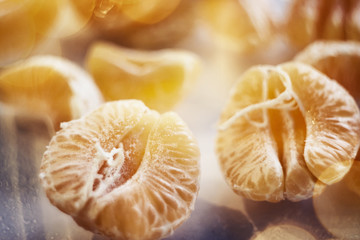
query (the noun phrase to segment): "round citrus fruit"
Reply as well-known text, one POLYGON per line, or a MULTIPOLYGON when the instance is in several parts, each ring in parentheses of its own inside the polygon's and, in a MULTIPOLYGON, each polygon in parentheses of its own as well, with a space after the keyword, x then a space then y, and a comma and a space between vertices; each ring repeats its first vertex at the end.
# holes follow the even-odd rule
POLYGON ((176 43, 190 34, 195 24, 195 2, 192 0, 176 0, 168 1, 164 0, 148 1, 121 1, 104 0, 97 1, 91 25, 95 31, 98 31, 101 36, 127 47, 147 49, 156 49, 173 46, 176 43))
POLYGON ((360 105, 360 64, 360 43, 353 41, 318 41, 311 44, 299 53, 295 58, 295 60, 312 65, 315 68, 328 76, 328 77, 337 81, 355 98, 356 102, 360 105))
POLYGON ((169 112, 161 115, 157 112, 146 107, 140 100, 120 100, 107 103, 82 118, 68 122, 52 139, 43 157, 42 162, 40 176, 42 184, 48 197, 53 204, 66 213, 72 216, 78 224, 89 230, 100 233, 118 239, 152 239, 167 236, 178 226, 188 218, 193 208, 199 187, 199 148, 192 134, 183 121, 174 113, 169 112))
POLYGON ((59 129, 61 122, 65 122, 79 117, 90 110, 100 105, 103 101, 102 96, 91 77, 82 69, 73 63, 60 57, 48 56, 36 56, 8 67, 0 73, 0 101, 18 108, 25 112, 33 114, 39 114, 48 116, 52 122, 55 129, 59 129))
POLYGON ((290 40, 290 42, 296 46, 301 48, 314 41, 320 39, 347 40, 359 40, 360 34, 360 27, 358 19, 360 12, 360 5, 359 1, 343 0, 345 1, 331 0, 326 1, 310 0, 294 0, 290 7, 285 25, 285 31, 290 40))
POLYGON ((58 2, 55 0, 50 1, 44 0, 1 0, 0 5, 0 66, 6 65, 20 59, 27 57, 33 50, 47 35, 56 19, 58 11, 58 2))
POLYGON ((255 200, 265 200, 274 202, 286 199, 297 201, 311 197, 318 188, 314 188, 316 184, 331 184, 340 180, 349 171, 359 147, 360 141, 360 117, 359 110, 354 100, 342 86, 308 65, 297 63, 288 63, 277 66, 263 66, 253 67, 244 74, 234 87, 230 99, 222 112, 216 143, 216 149, 221 167, 227 181, 234 191, 248 198, 255 200))
POLYGON ((272 21, 266 11, 266 1, 259 1, 255 3, 250 1, 226 0, 204 0, 200 2, 200 12, 205 24, 209 26, 217 43, 226 48, 244 53, 252 52, 262 46, 266 46, 271 41, 273 25, 272 21))
POLYGON ((171 109, 188 92, 198 75, 200 66, 200 61, 197 56, 189 52, 178 50, 169 50, 145 51, 122 48, 118 46, 107 43, 96 43, 90 49, 87 58, 87 67, 103 94, 106 100, 133 99, 137 99, 141 100, 149 107, 162 112, 171 109))

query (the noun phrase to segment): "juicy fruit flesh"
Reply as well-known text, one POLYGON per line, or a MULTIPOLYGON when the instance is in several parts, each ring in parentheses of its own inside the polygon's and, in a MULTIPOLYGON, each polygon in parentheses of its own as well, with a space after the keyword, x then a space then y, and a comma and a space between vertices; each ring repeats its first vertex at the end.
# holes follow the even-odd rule
POLYGON ((144 239, 164 237, 170 233, 190 215, 198 189, 199 168, 198 164, 199 150, 191 134, 182 121, 174 113, 159 114, 146 108, 140 101, 130 100, 108 103, 92 113, 82 118, 63 125, 63 129, 54 137, 44 155, 41 170, 41 179, 46 192, 51 202, 63 211, 71 215, 82 227, 116 238, 144 239))
POLYGON ((98 43, 93 46, 89 53, 87 63, 88 68, 98 85, 107 100, 132 99, 140 99, 150 108, 163 112, 172 108, 182 97, 188 90, 189 86, 196 77, 199 65, 199 61, 196 57, 189 53, 171 51, 145 52, 120 48, 106 43, 98 43))
POLYGON ((286 198, 295 202, 312 196, 314 191, 315 183, 322 185, 339 181, 349 169, 359 146, 360 117, 355 102, 343 88, 311 68, 301 64, 286 64, 279 67, 260 67, 249 70, 242 78, 234 90, 230 101, 224 111, 220 123, 220 128, 217 139, 217 151, 220 163, 227 180, 236 192, 249 198, 257 200, 279 201, 286 198))
POLYGON ((51 121, 57 131, 60 127, 60 123, 68 121, 79 117, 88 111, 98 106, 103 100, 101 94, 92 79, 83 70, 73 63, 62 58, 50 56, 36 56, 13 65, 1 72, 0 77, 0 101, 13 106, 27 113, 47 116, 51 121))
POLYGON ((13 71, 0 76, 0 100, 7 103, 11 103, 13 105, 26 111, 32 111, 36 114, 44 113, 48 114, 53 121, 57 126, 61 122, 70 120, 72 117, 70 106, 66 103, 70 102, 71 96, 71 90, 68 84, 63 80, 63 76, 57 72, 45 67, 40 66, 29 69, 22 69, 19 71, 13 71), (56 90, 54 91, 49 91, 49 89, 56 90), (48 76, 46 78, 42 77, 46 75, 48 76), (32 75, 32 79, 28 77, 32 75))
POLYGON ((360 78, 360 69, 355 66, 360 66, 360 43, 353 41, 317 41, 307 47, 294 58, 298 61, 309 64, 332 79, 338 81, 355 99, 358 105, 360 105, 360 81, 357 80, 360 78))

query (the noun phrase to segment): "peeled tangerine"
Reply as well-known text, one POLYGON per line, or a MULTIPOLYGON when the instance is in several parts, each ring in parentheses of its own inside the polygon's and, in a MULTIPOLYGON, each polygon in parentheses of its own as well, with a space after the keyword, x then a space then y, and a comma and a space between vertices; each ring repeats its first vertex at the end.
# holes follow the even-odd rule
POLYGON ((294 0, 289 9, 285 25, 285 31, 290 40, 290 42, 296 46, 301 48, 314 41, 322 39, 343 40, 360 40, 360 23, 359 19, 360 13, 360 1, 356 0, 328 0, 324 1, 314 0, 294 0))
POLYGON ((95 1, 94 14, 92 20, 92 26, 94 30, 98 31, 100 35, 106 38, 125 46, 133 48, 152 49, 157 49, 171 46, 180 40, 189 35, 195 24, 195 15, 194 6, 196 1, 190 0, 174 0, 170 1, 166 0, 138 1, 116 0, 90 0, 92 5, 95 1))
POLYGON ((188 218, 193 208, 199 188, 199 149, 194 137, 183 121, 174 113, 169 112, 161 115, 157 112, 146 107, 140 100, 121 100, 106 103, 91 113, 81 118, 62 125, 62 129, 53 137, 46 151, 43 156, 40 173, 41 182, 50 201, 61 210, 72 216, 77 223, 87 229, 117 239, 151 239, 164 237, 172 233, 175 228, 188 218))
POLYGON ((133 99, 137 99, 141 100, 150 108, 163 112, 172 109, 190 89, 198 76, 200 65, 200 60, 196 55, 190 52, 179 50, 169 50, 145 51, 123 48, 119 46, 103 42, 98 42, 91 47, 87 56, 87 67, 98 85, 106 100, 133 99))
POLYGON ((298 61, 309 64, 326 75, 330 78, 335 80, 341 84, 355 99, 358 105, 360 105, 360 43, 353 41, 316 41, 308 46, 295 57, 295 61, 298 61))
POLYGON ((92 79, 83 69, 71 62, 61 57, 47 56, 36 56, 23 61, 19 62, 3 70, 0 74, 0 101, 13 106, 21 111, 33 114, 46 116, 50 119, 55 129, 59 129, 61 122, 65 122, 81 116, 87 112, 99 106, 103 101, 102 95, 92 79))
POLYGON ((250 199, 275 202, 285 199, 296 201, 306 199, 317 193, 313 187, 338 182, 349 171, 359 147, 360 141, 360 117, 359 110, 354 100, 343 87, 308 65, 297 63, 287 63, 279 66, 263 66, 253 67, 245 73, 234 87, 231 97, 222 113, 216 143, 216 149, 220 164, 227 181, 235 192, 250 199))

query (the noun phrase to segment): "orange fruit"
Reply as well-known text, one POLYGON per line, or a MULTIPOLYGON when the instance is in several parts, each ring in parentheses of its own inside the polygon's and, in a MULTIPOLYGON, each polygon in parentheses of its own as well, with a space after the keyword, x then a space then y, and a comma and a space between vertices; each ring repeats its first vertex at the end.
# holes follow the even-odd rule
POLYGON ((169 110, 176 105, 184 95, 188 92, 198 75, 200 64, 200 60, 196 55, 186 51, 174 50, 145 51, 122 48, 118 46, 100 42, 93 45, 88 52, 86 63, 88 69, 105 97, 107 101, 123 99, 140 99, 149 107, 162 112, 169 110))
POLYGON ((51 1, 43 0, 4 0, 0 2, 0 36, 1 34, 0 43, 0 66, 8 64, 20 59, 27 57, 40 42, 45 39, 56 19, 58 8, 58 2, 55 0, 51 1))
POLYGON ((360 74, 360 43, 353 41, 318 41, 311 44, 299 53, 295 58, 295 60, 312 65, 315 68, 328 76, 328 77, 337 81, 348 90, 350 94, 354 97, 359 106, 360 102, 360 80, 359 82, 360 74))
POLYGON ((346 0, 342 1, 334 0, 323 1, 313 0, 294 0, 289 9, 288 16, 285 25, 285 31, 291 43, 297 47, 302 48, 314 41, 320 39, 345 40, 359 40, 360 34, 360 27, 357 17, 360 13, 360 3, 356 0, 346 0))
POLYGON ((157 112, 149 109, 139 100, 121 100, 106 103, 94 111, 79 119, 67 123, 52 139, 47 150, 43 156, 40 173, 41 182, 50 201, 61 210, 72 216, 77 223, 87 229, 96 232, 118 239, 149 239, 160 238, 168 235, 188 217, 193 208, 199 187, 199 148, 192 134, 183 121, 174 113, 165 113, 161 115, 157 112))
POLYGON ((216 142, 216 150, 221 168, 228 183, 234 191, 241 195, 254 200, 265 200, 275 202, 285 199, 297 201, 311 197, 314 193, 315 183, 331 184, 340 180, 349 171, 359 147, 360 141, 360 117, 359 110, 354 100, 343 87, 308 65, 297 63, 289 63, 277 66, 260 66, 252 68, 245 73, 233 88, 232 94, 221 115, 216 142))
POLYGON ((102 96, 91 77, 82 69, 73 63, 60 57, 46 56, 36 56, 18 63, 7 68, 0 73, 0 101, 16 107, 22 111, 33 114, 46 115, 52 122, 55 129, 59 129, 61 121, 62 123, 81 116, 92 109, 100 105, 103 101, 102 96))
POLYGON ((250 1, 226 0, 204 0, 200 2, 200 13, 204 21, 205 25, 209 26, 216 42, 220 44, 223 47, 243 53, 247 53, 254 52, 257 48, 265 46, 270 43, 272 38, 273 24, 269 14, 266 12, 267 8, 266 1, 260 1, 255 3, 250 1))
POLYGON ((190 34, 195 22, 195 4, 193 0, 178 0, 168 1, 164 0, 148 1, 121 1, 103 0, 101 1, 96 1, 93 20, 91 25, 102 37, 127 47, 147 49, 156 49, 173 46, 176 43, 190 34))

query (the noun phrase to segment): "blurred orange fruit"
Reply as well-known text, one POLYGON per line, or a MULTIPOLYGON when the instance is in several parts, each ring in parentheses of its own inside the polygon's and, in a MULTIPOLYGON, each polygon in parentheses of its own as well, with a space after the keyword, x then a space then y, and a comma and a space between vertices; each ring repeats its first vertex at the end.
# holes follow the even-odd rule
POLYGON ((52 31, 52 35, 51 37, 55 38, 66 39, 71 36, 79 33, 87 27, 92 18, 95 7, 95 0, 62 0, 58 2, 59 8, 57 20, 54 25, 52 31))
POLYGON ((177 42, 190 34, 195 22, 195 2, 192 0, 176 0, 168 1, 164 0, 146 1, 121 1, 104 0, 100 1, 96 1, 96 6, 94 10, 94 15, 91 26, 104 38, 108 40, 114 41, 124 46, 129 47, 147 49, 156 49, 173 46, 177 42))
POLYGON ((86 64, 90 72, 103 94, 106 100, 133 99, 140 99, 149 107, 162 112, 171 109, 188 91, 198 76, 200 65, 200 60, 196 55, 186 51, 174 50, 145 51, 122 48, 113 44, 99 42, 93 45, 89 51, 86 64))
POLYGON ((316 41, 300 52, 295 58, 295 60, 309 64, 328 76, 328 77, 337 81, 348 90, 350 94, 354 97, 359 106, 360 102, 360 43, 353 41, 316 41))
POLYGON ((205 24, 210 26, 210 27, 217 43, 226 48, 244 53, 254 52, 258 48, 266 45, 271 42, 273 29, 273 23, 267 11, 266 1, 257 1, 256 3, 245 0, 204 0, 200 2, 200 12, 205 24))
POLYGON ((289 8, 289 10, 285 25, 285 31, 291 43, 297 47, 302 48, 314 41, 320 39, 345 40, 360 40, 360 25, 358 20, 360 13, 360 2, 356 0, 345 0, 341 1, 335 0, 320 1, 318 0, 294 0, 289 8))
POLYGON ((244 74, 234 87, 230 98, 222 113, 216 143, 216 149, 221 167, 227 181, 234 191, 241 195, 254 200, 265 200, 275 202, 285 199, 297 201, 311 197, 314 193, 315 183, 331 184, 340 180, 349 171, 359 147, 360 141, 360 117, 359 110, 353 98, 339 84, 307 65, 299 63, 289 63, 277 66, 265 66, 253 67, 244 74))
POLYGON ((45 115, 51 119, 55 129, 59 129, 61 122, 65 122, 81 116, 88 111, 100 105, 103 101, 102 96, 91 77, 86 72, 76 65, 69 61, 59 57, 47 56, 36 56, 18 63, 7 68, 0 73, 0 101, 18 108, 22 111, 34 114, 45 115))
POLYGON ((8 64, 20 59, 27 57, 31 52, 41 41, 45 39, 56 19, 58 11, 58 2, 55 0, 50 1, 46 0, 1 0, 0 5, 0 66, 8 64))
POLYGON ((174 113, 165 113, 161 115, 155 111, 149 109, 139 100, 121 100, 106 103, 91 113, 79 119, 67 123, 52 139, 43 157, 40 176, 42 184, 48 197, 53 204, 66 213, 72 216, 78 224, 89 230, 118 239, 153 239, 167 236, 184 221, 188 218, 193 208, 199 187, 199 148, 192 134, 183 121, 174 113))

